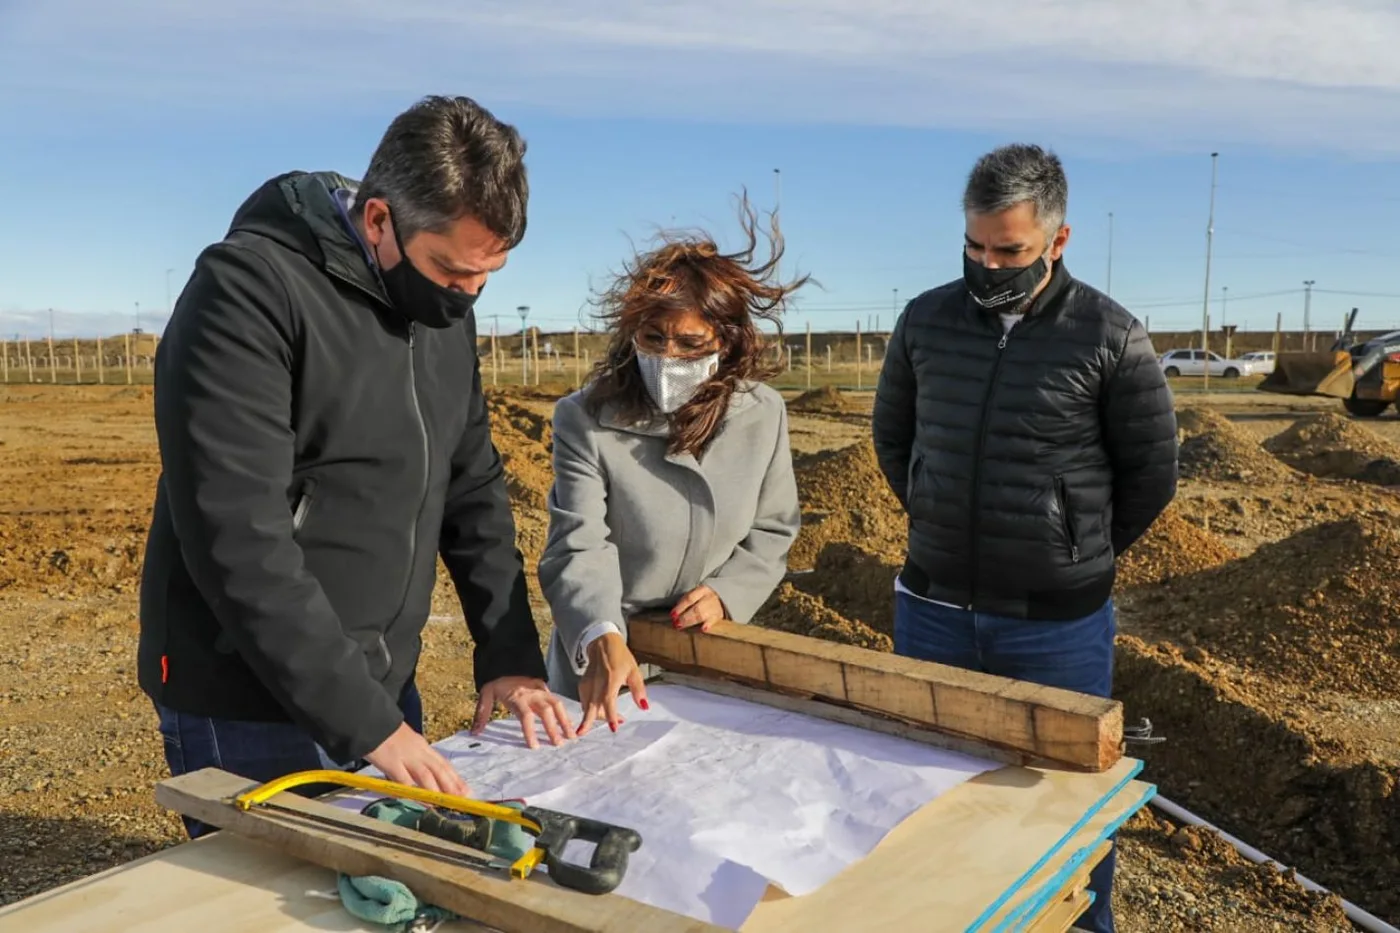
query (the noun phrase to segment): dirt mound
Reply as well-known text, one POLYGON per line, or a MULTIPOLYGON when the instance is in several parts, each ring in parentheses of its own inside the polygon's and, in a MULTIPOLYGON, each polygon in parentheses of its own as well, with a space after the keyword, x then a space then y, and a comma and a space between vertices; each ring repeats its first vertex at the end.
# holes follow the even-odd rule
POLYGON ((795 413, 824 414, 846 414, 857 410, 838 389, 829 386, 806 391, 787 404, 788 410, 795 413))
POLYGON ((1177 411, 1178 430, 1183 436, 1188 437, 1214 430, 1229 430, 1233 427, 1229 419, 1212 409, 1190 406, 1184 406, 1177 411))
POLYGON ((135 592, 138 588, 147 530, 146 523, 132 517, 99 515, 69 515, 7 516, 0 518, 0 594, 27 593, 67 599, 85 595, 135 592))
POLYGON ((790 584, 784 583, 755 616, 753 623, 771 629, 887 652, 894 650, 891 638, 860 622, 847 619, 826 605, 820 598, 800 591, 790 584))
POLYGON ((1400 485, 1400 447, 1384 439, 1368 428, 1336 413, 1329 412, 1300 419, 1287 429, 1264 442, 1264 448, 1289 465, 1314 476, 1353 479, 1385 485, 1400 485))
POLYGON ((854 540, 875 551, 903 551, 907 537, 907 521, 901 505, 890 490, 876 460, 872 444, 867 441, 830 453, 804 457, 794 466, 803 516, 803 526, 789 556, 789 564, 794 570, 811 568, 824 547, 829 543, 854 540))
POLYGON ((902 555, 876 553, 854 544, 837 542, 826 545, 817 557, 814 572, 797 577, 793 584, 800 589, 823 600, 825 604, 845 617, 865 624, 877 632, 893 637, 894 580, 902 565, 902 555))
MULTIPOLYGON (((1400 888, 1393 882, 1400 873, 1400 767, 1360 754, 1332 736, 1311 734, 1286 712, 1264 708, 1238 681, 1197 650, 1150 644, 1130 635, 1118 636, 1114 696, 1123 702, 1128 721, 1147 715, 1167 741, 1145 751, 1145 779, 1156 782, 1171 799, 1341 895, 1391 921, 1400 920, 1400 888)), ((1253 879, 1271 895, 1326 918, 1333 909, 1321 901, 1298 901, 1302 893, 1277 886, 1274 879, 1259 873, 1253 879)), ((1320 926, 1284 926, 1279 929, 1332 929, 1320 926)))
POLYGON ((518 508, 545 509, 548 495, 553 482, 551 445, 552 441, 551 426, 547 420, 531 411, 513 403, 498 394, 488 394, 488 408, 491 419, 493 439, 507 473, 507 488, 513 505, 518 508))
POLYGON ((509 425, 515 432, 543 445, 547 448, 552 445, 552 427, 551 418, 516 402, 508 397, 495 392, 489 392, 486 397, 489 411, 492 417, 493 427, 499 424, 509 425))
POLYGON ((1264 545, 1246 558, 1165 586, 1157 599, 1143 609, 1153 628, 1252 670, 1304 686, 1318 685, 1364 697, 1384 699, 1400 695, 1400 533, 1389 520, 1358 517, 1311 527, 1279 542, 1264 545))
MULTIPOLYGON (((1230 931, 1302 930, 1352 933, 1339 897, 1309 892, 1294 880, 1272 868, 1249 862, 1215 832, 1187 825, 1178 827, 1149 806, 1134 816, 1117 835, 1117 843, 1124 855, 1120 855, 1114 897, 1139 919, 1151 919, 1140 928, 1161 933, 1194 932, 1207 929, 1230 931), (1202 906, 1193 890, 1203 882, 1227 892, 1227 897, 1208 908, 1211 925, 1203 925, 1202 906)), ((1121 930, 1139 929, 1119 921, 1121 930)))
POLYGON ((1124 588, 1159 583, 1175 577, 1213 568, 1235 558, 1236 554, 1219 538, 1181 517, 1179 511, 1173 506, 1164 511, 1144 535, 1117 559, 1117 585, 1124 588))
POLYGON ((1292 470, 1267 452, 1250 437, 1218 413, 1202 409, 1187 408, 1178 413, 1178 426, 1183 437, 1179 453, 1180 474, 1185 478, 1229 482, 1286 483, 1297 476, 1292 470))
POLYGON ((1392 493, 1368 484, 1341 481, 1325 483, 1292 483, 1279 487, 1245 486, 1223 491, 1194 486, 1185 488, 1173 504, 1183 518, 1227 540, 1238 553, 1248 553, 1259 544, 1280 540, 1318 522, 1336 521, 1357 515, 1387 516, 1396 508, 1396 499, 1392 493))

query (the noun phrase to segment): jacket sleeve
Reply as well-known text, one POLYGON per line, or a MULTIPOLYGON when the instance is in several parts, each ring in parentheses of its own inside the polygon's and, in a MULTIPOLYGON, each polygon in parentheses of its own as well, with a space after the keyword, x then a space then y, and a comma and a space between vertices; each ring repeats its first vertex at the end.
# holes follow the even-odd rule
POLYGON ((720 598, 730 619, 742 623, 749 622, 781 582, 787 570, 787 556, 800 530, 801 516, 791 454, 786 406, 778 404, 779 422, 776 441, 762 478, 752 530, 706 582, 720 598))
POLYGON ((478 689, 502 676, 545 677, 545 666, 528 597, 523 557, 516 544, 516 530, 507 491, 504 468, 492 438, 489 415, 478 369, 474 374, 468 422, 453 456, 438 550, 455 586, 474 645, 474 678, 478 689))
POLYGON ((539 580, 567 657, 575 657, 580 639, 594 623, 612 622, 626 636, 627 620, 622 617, 623 586, 616 545, 611 541, 607 518, 607 479, 590 426, 591 418, 576 398, 565 398, 556 405, 553 421, 553 455, 554 481, 548 499, 550 521, 547 542, 538 567, 539 580))
POLYGON ((1133 322, 1115 368, 1104 384, 1101 402, 1103 434, 1113 473, 1111 541, 1115 554, 1123 554, 1152 524, 1175 496, 1178 472, 1177 424, 1173 398, 1149 337, 1139 322, 1133 322))
POLYGON ((371 751, 404 721, 393 697, 371 676, 362 648, 343 632, 339 618, 316 578, 307 569, 294 535, 289 498, 294 460, 294 433, 291 425, 294 343, 289 301, 271 266, 255 253, 227 243, 205 250, 162 341, 155 372, 155 417, 165 490, 184 562, 195 584, 241 657, 296 722, 337 760, 355 759, 371 751))
POLYGON ((877 461, 893 493, 907 509, 906 489, 916 425, 915 405, 917 394, 915 375, 904 335, 912 301, 898 319, 891 334, 877 385, 872 418, 872 434, 877 461))

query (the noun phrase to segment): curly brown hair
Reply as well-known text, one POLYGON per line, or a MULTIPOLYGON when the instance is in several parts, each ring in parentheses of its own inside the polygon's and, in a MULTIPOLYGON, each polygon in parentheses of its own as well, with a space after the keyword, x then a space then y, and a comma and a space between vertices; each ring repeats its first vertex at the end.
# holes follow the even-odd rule
POLYGON ((596 417, 605 405, 614 405, 621 420, 641 424, 659 414, 645 387, 636 364, 634 337, 653 317, 681 310, 697 310, 716 331, 722 345, 718 371, 690 400, 670 416, 669 453, 688 452, 699 458, 719 429, 734 393, 744 381, 765 381, 782 371, 758 327, 759 320, 775 325, 781 347, 781 317, 790 294, 811 280, 806 274, 785 283, 774 281, 785 246, 775 211, 769 218, 769 258, 758 265, 754 262, 759 240, 758 217, 744 192, 738 198, 738 212, 746 246, 737 252, 723 253, 709 234, 698 232, 661 234, 661 245, 627 262, 608 288, 594 300, 612 335, 607 351, 591 373, 585 396, 587 409, 596 417))

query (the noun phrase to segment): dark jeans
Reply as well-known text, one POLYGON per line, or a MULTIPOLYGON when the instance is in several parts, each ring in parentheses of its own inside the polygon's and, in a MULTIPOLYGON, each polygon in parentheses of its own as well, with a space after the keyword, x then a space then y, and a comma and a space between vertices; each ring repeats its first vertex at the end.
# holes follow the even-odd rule
MULTIPOLYGON (((173 776, 213 767, 259 782, 267 782, 293 772, 318 769, 357 770, 364 766, 364 761, 334 762, 307 733, 291 722, 260 722, 213 718, 181 713, 156 704, 166 761, 173 776)), ((415 681, 411 678, 400 695, 399 704, 408 725, 422 733, 422 705, 415 681)), ((217 828, 187 817, 182 817, 188 834, 194 839, 217 828)), ((313 797, 333 788, 323 784, 299 788, 295 791, 313 797)))
MULTIPOLYGON (((1066 622, 1029 621, 983 614, 937 604, 898 591, 895 598, 894 649, 897 654, 1103 697, 1111 696, 1116 624, 1113 600, 1085 618, 1066 622)), ((1107 856, 1091 874, 1089 887, 1096 899, 1075 925, 1095 933, 1115 933, 1110 895, 1117 850, 1111 847, 1107 856)))

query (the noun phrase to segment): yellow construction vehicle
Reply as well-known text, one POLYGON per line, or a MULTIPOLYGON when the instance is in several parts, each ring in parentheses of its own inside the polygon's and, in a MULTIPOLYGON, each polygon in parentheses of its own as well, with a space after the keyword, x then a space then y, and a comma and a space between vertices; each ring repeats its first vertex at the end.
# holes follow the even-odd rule
POLYGON ((1353 308, 1348 318, 1346 330, 1328 350, 1278 353, 1273 370, 1259 386, 1259 390, 1284 394, 1336 397, 1341 399, 1347 412, 1358 417, 1377 417, 1400 396, 1400 331, 1391 332, 1357 343, 1352 330, 1358 309, 1353 308))

